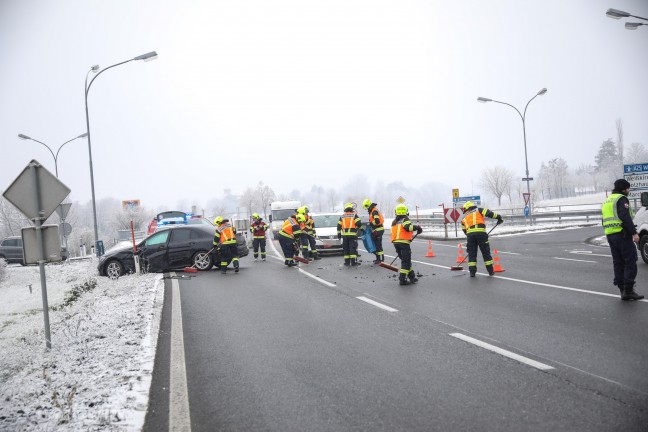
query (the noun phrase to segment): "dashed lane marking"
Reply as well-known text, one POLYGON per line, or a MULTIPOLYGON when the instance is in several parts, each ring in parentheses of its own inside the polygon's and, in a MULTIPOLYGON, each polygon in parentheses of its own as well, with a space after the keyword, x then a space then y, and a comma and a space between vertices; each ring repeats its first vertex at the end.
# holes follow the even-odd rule
POLYGON ((555 259, 560 260, 573 261, 578 262, 593 263, 597 263, 597 261, 585 260, 573 259, 557 257, 552 257, 555 259))
POLYGON ((449 335, 467 342, 488 350, 520 362, 541 370, 551 370, 555 368, 523 356, 514 353, 471 337, 460 333, 451 333, 449 335))
POLYGON ((355 297, 360 300, 365 302, 389 312, 398 312, 398 310, 368 298, 363 296, 361 296, 355 297))

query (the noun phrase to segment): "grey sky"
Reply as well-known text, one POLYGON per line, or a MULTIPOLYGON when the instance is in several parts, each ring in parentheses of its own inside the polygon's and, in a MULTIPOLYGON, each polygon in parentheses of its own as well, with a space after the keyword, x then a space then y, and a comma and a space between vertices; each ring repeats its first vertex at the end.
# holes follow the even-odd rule
MULTIPOLYGON (((141 199, 145 207, 174 206, 180 199, 202 205, 228 187, 236 194, 262 180, 278 193, 308 189, 314 184, 337 188, 359 173, 371 180, 398 181, 413 187, 429 181, 444 183, 460 189, 463 195, 481 193, 477 185, 483 168, 501 164, 524 176, 524 152, 520 117, 508 106, 475 102, 478 95, 508 102, 520 108, 544 86, 549 92, 531 102, 527 115, 529 166, 533 177, 542 161, 561 156, 572 167, 591 162, 602 141, 616 136, 615 119, 623 119, 625 143, 640 142, 648 146, 648 27, 629 32, 621 22, 604 16, 609 7, 648 17, 648 2, 640 0, 416 1, 164 1, 34 1, 0 0, 0 189, 4 190, 31 159, 37 159, 54 172, 53 158, 43 146, 16 138, 20 132, 55 147, 86 130, 82 84, 87 72, 94 63, 104 67, 156 49, 160 58, 154 62, 132 62, 103 73, 93 84, 89 102, 96 195, 100 198, 141 199)), ((72 190, 72 199, 84 202, 90 199, 87 140, 77 140, 65 146, 59 156, 59 176, 72 190)))

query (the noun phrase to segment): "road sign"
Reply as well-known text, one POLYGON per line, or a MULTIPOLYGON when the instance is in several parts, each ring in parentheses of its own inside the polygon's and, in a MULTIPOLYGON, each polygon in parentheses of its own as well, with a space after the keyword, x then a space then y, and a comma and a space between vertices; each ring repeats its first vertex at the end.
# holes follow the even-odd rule
POLYGON ((530 198, 530 193, 523 193, 523 195, 525 206, 528 206, 530 198))
POLYGON ((530 181, 534 180, 533 177, 530 177, 526 178, 522 178, 522 181, 530 181))
POLYGON ((40 217, 44 220, 48 218, 57 207, 70 193, 70 189, 53 175, 38 162, 33 159, 2 195, 15 206, 29 219, 34 219, 40 217), (35 190, 39 190, 40 200, 39 204, 35 198, 36 195, 35 190), (33 168, 37 171, 35 177, 32 172, 33 168))
POLYGON ((480 203, 481 205, 481 197, 479 196, 467 196, 465 197, 461 197, 453 198, 453 202, 455 203, 459 203, 463 202, 472 201, 479 205, 480 203))
POLYGON ((453 208, 444 208, 444 213, 445 223, 457 222, 461 217, 461 214, 457 209, 453 208))
POLYGON ((452 189, 453 198, 459 198, 460 194, 459 193, 459 189, 457 188, 453 188, 455 189, 452 189))
POLYGON ((404 203, 405 202, 405 198, 404 198, 401 196, 399 196, 399 197, 396 201, 400 204, 404 203))
POLYGON ((72 204, 70 203, 62 203, 56 208, 56 212, 63 221, 65 219, 69 211, 72 204))
POLYGON ((530 209, 528 205, 525 205, 524 210, 524 216, 527 217, 529 216, 530 209))
MULTIPOLYGON (((50 262, 58 262, 62 260, 61 253, 61 244, 57 225, 44 225, 40 228, 42 231, 42 235, 45 257, 45 261, 50 262)), ((39 256, 39 249, 37 240, 36 227, 26 227, 21 230, 23 245, 24 260, 26 264, 38 264, 40 259, 39 256)))
POLYGON ((629 198, 640 198, 641 192, 645 192, 648 191, 648 163, 643 163, 639 164, 624 164, 624 178, 631 184, 629 198))
POLYGON ((66 222, 60 225, 63 232, 63 235, 66 237, 70 235, 72 231, 72 225, 66 222))

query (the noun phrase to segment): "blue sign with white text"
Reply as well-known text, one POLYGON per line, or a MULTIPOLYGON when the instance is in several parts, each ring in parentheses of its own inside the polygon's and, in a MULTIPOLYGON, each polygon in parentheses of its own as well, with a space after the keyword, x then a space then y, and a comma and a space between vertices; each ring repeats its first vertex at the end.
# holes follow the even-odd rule
POLYGON ((464 197, 453 198, 453 203, 472 201, 481 201, 481 197, 479 196, 468 196, 464 197))

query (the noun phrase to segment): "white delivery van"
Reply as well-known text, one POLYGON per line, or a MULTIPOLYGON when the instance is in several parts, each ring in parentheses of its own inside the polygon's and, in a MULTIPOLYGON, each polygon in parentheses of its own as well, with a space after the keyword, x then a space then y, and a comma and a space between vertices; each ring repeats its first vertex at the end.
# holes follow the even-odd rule
POLYGON ((280 231, 284 221, 290 216, 295 213, 298 208, 302 205, 300 201, 294 200, 290 200, 288 201, 275 201, 270 204, 271 213, 270 216, 270 226, 273 238, 276 239, 279 231, 280 231))

